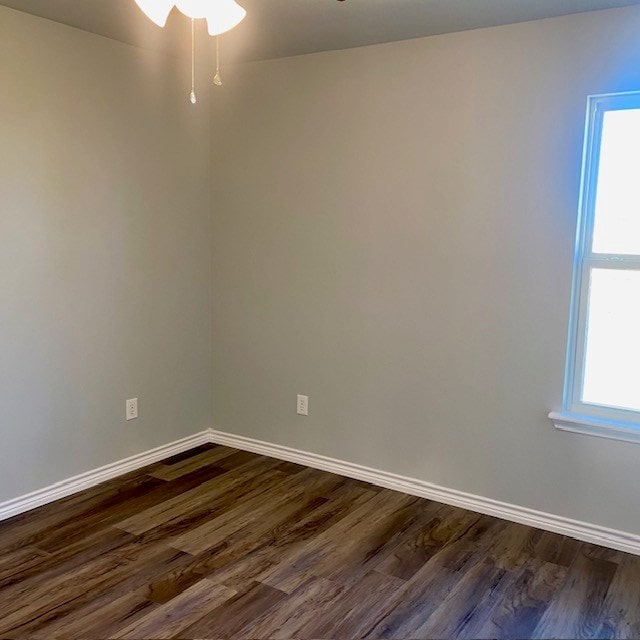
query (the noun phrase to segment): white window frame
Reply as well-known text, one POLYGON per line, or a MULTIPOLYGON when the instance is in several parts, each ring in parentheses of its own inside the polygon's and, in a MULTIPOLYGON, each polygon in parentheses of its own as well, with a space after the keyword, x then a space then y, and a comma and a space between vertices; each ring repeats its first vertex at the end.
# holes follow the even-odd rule
POLYGON ((588 103, 578 221, 574 255, 573 276, 562 412, 552 412, 549 416, 558 429, 621 440, 640 442, 640 412, 582 402, 581 397, 584 375, 590 272, 593 268, 640 270, 640 255, 614 254, 597 254, 592 251, 597 185, 604 114, 608 111, 617 110, 640 109, 640 92, 598 95, 588 97, 588 103))

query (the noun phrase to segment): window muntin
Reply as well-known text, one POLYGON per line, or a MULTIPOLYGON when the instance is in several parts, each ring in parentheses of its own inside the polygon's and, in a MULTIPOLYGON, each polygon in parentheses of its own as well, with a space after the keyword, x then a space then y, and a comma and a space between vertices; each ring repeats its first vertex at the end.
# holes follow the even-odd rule
POLYGON ((581 199, 581 209, 576 246, 570 332, 565 383, 564 412, 595 417, 640 427, 640 92, 590 97, 589 102, 581 199))

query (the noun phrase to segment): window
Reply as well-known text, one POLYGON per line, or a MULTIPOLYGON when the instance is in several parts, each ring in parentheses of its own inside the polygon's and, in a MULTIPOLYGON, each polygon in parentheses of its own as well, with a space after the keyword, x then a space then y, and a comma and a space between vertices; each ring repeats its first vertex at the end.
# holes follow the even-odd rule
POLYGON ((575 255, 571 312, 562 413, 549 414, 558 428, 627 440, 640 440, 640 92, 589 97, 580 208, 575 255))

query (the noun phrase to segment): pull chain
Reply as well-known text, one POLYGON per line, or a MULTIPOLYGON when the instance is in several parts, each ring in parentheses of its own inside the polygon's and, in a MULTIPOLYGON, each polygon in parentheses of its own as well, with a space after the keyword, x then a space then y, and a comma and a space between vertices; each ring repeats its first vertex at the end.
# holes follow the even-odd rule
POLYGON ((195 89, 195 21, 192 17, 191 22, 191 38, 192 42, 191 53, 191 87, 190 100, 192 104, 196 104, 197 100, 195 89))
POLYGON ((216 71, 214 76, 213 81, 216 86, 222 86, 222 79, 220 73, 220 65, 219 42, 219 34, 216 37, 216 71))

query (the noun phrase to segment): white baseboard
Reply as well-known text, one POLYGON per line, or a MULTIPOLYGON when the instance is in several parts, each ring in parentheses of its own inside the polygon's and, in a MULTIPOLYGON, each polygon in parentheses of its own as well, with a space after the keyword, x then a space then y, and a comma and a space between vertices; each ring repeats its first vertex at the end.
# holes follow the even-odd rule
POLYGON ((73 494, 103 482, 203 444, 215 443, 295 463, 365 481, 375 485, 511 521, 561 534, 583 541, 634 554, 640 556, 640 535, 624 532, 475 495, 431 483, 288 447, 211 429, 206 429, 194 435, 79 475, 25 495, 0 504, 0 521, 73 494))
POLYGON ((206 429, 194 435, 185 438, 153 449, 78 475, 14 499, 0 503, 0 521, 1 521, 73 494, 124 474, 138 469, 166 458, 189 450, 197 446, 211 442, 210 430, 206 429))
POLYGON ((209 433, 212 442, 323 470, 368 482, 375 485, 511 521, 565 535, 578 540, 634 554, 640 556, 640 535, 625 532, 523 507, 444 487, 431 483, 308 452, 211 429, 209 433))

